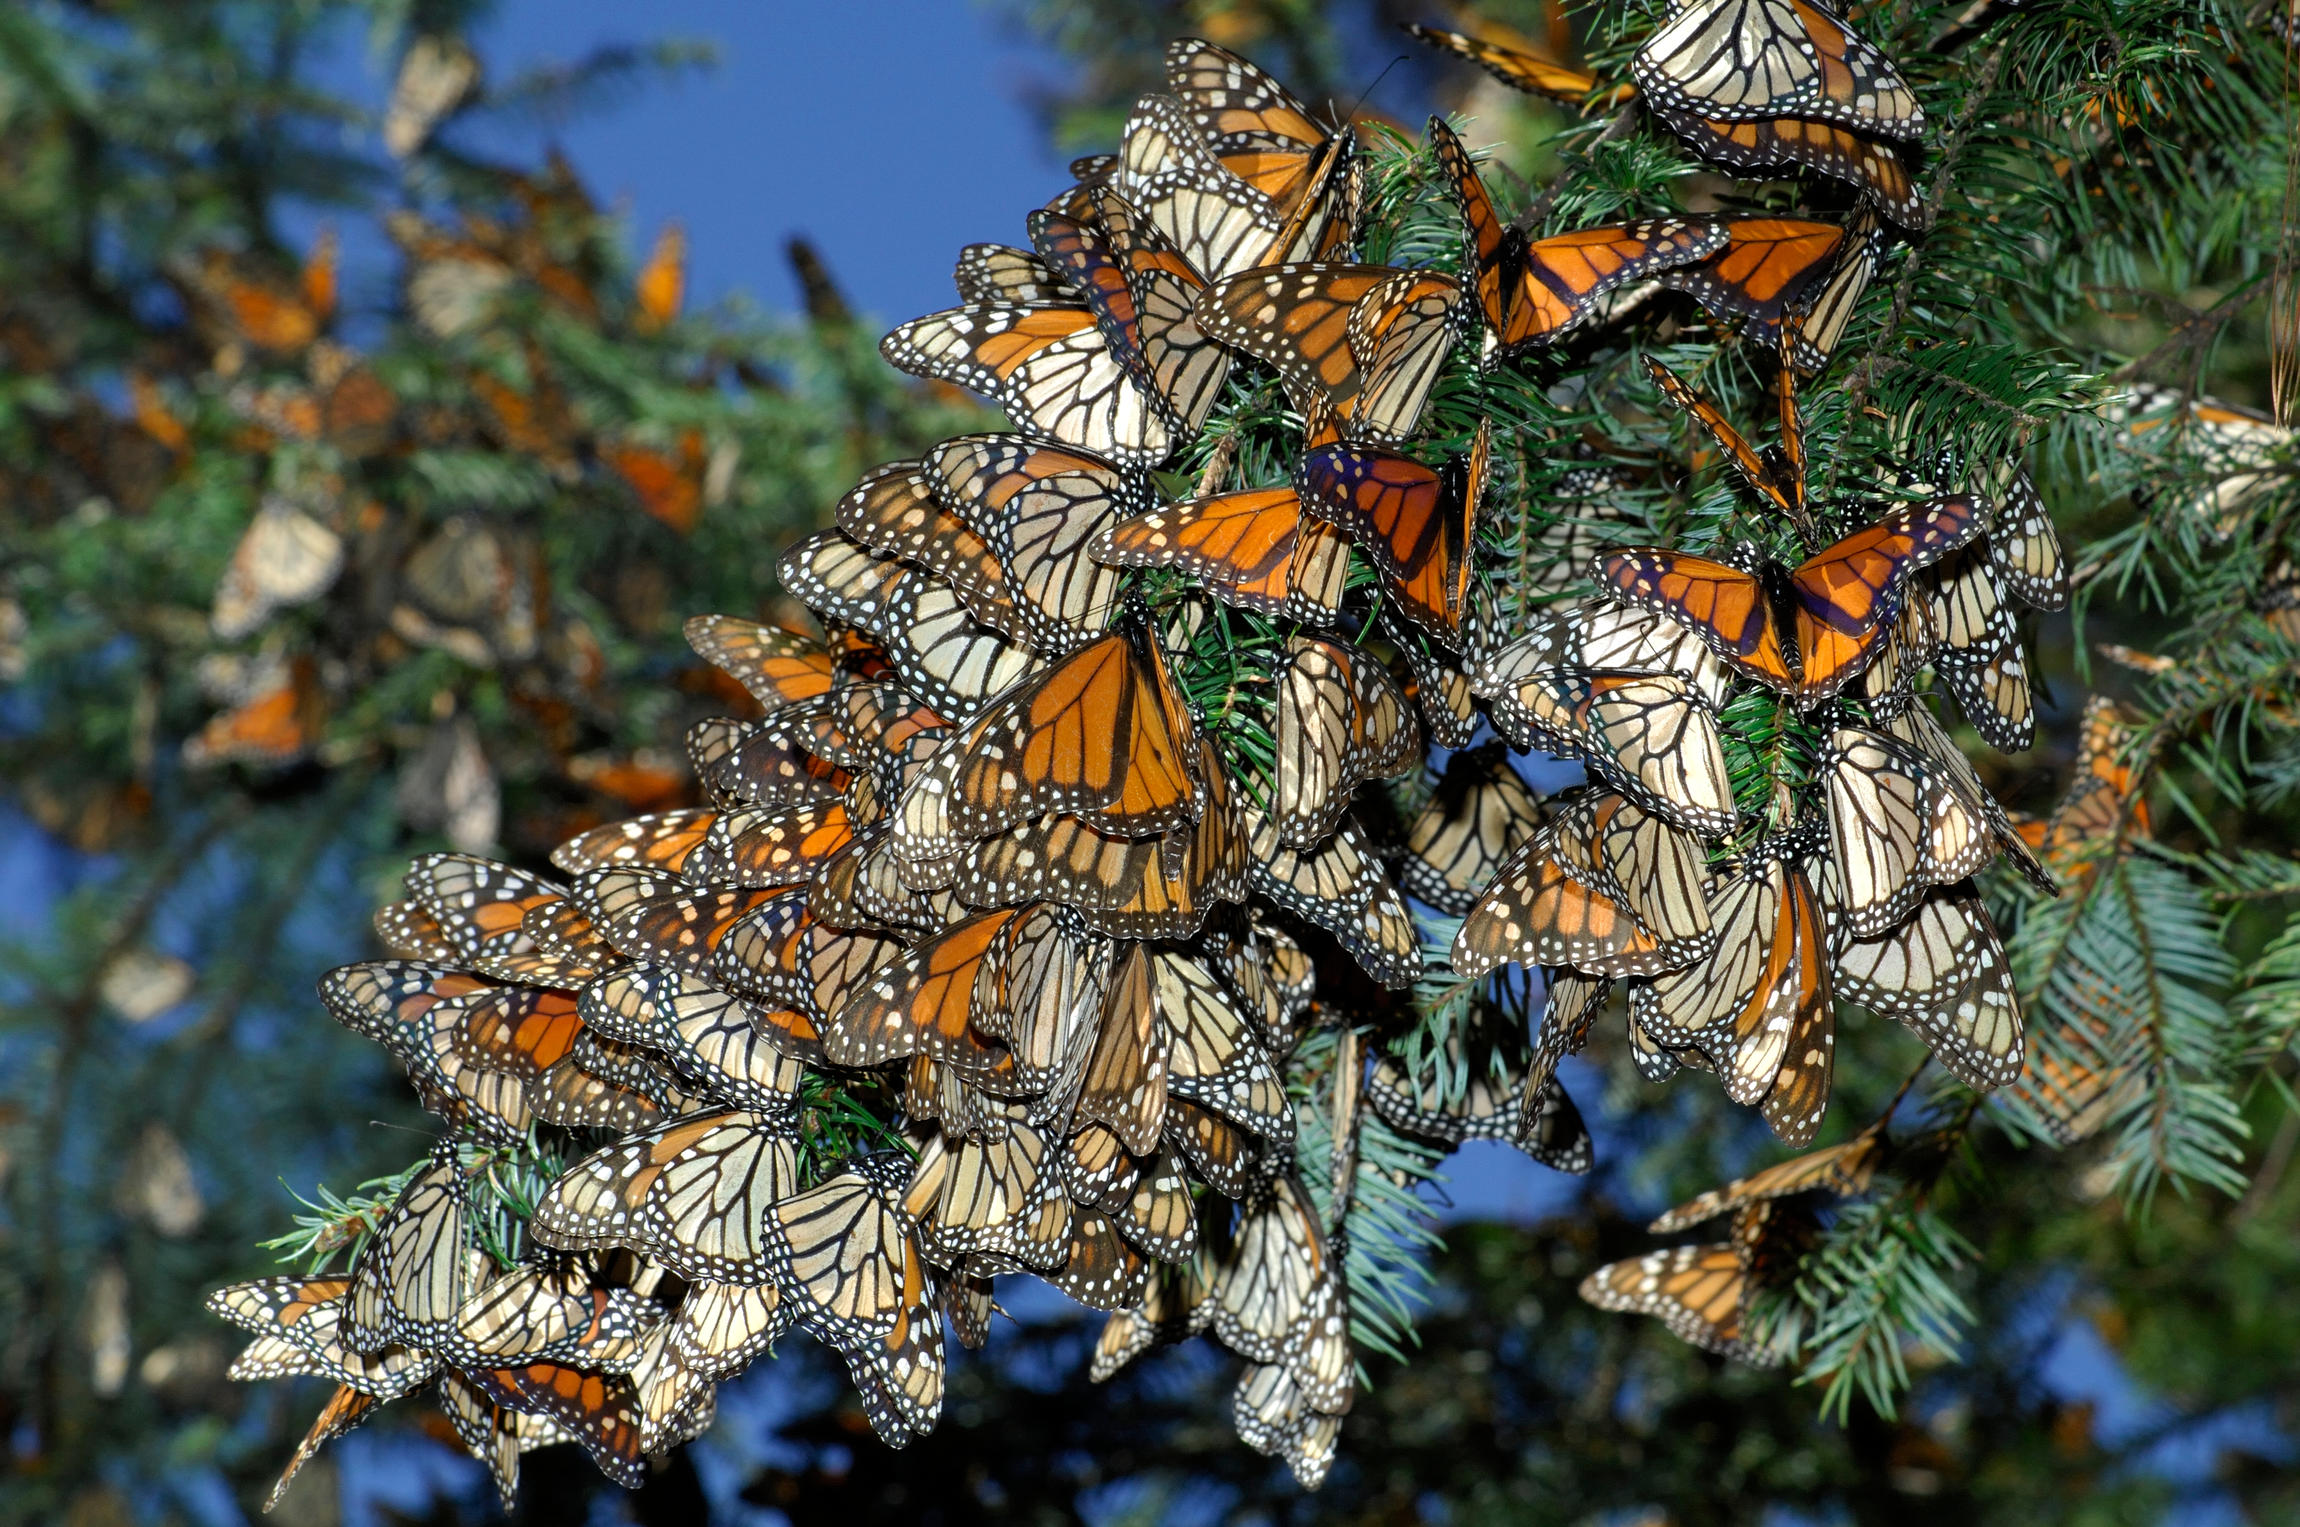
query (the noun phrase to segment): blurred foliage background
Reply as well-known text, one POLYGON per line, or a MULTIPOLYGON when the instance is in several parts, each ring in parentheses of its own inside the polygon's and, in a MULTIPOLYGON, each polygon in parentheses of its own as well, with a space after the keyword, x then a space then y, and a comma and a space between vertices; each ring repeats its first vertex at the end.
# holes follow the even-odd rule
MULTIPOLYGON (((310 988, 321 969, 368 953, 366 918, 409 853, 444 846, 529 861, 582 826, 684 798, 686 724, 743 703, 685 651, 685 615, 771 611, 773 558, 870 465, 984 421, 966 398, 898 379, 819 258, 792 247, 804 313, 688 305, 679 230, 626 226, 556 154, 511 162, 470 147, 490 118, 675 86, 708 49, 642 38, 554 71, 502 73, 467 42, 485 8, 462 0, 37 0, 0 11, 0 789, 21 820, 0 1006, 0 1521, 244 1521, 302 1423, 272 1393, 226 1385, 227 1337, 198 1308, 207 1288, 258 1271, 294 1190, 400 1164, 421 1117, 373 1049, 321 1017, 310 988), (331 94, 314 60, 349 36, 399 79, 382 114, 331 94), (392 252, 387 286, 347 288, 336 251, 355 240, 392 252)), ((1034 1303, 955 1369, 942 1429, 901 1455, 877 1445, 807 1346, 730 1394, 713 1436, 626 1498, 568 1448, 534 1457, 520 1514, 533 1521, 867 1521, 2270 1522, 2298 1517, 2300 1203, 2287 1052, 2249 1056, 2225 1174, 2181 1174, 2134 1213, 2116 1140, 2057 1150, 1977 1135, 1935 1190, 1969 1249, 1957 1276, 1974 1318, 1956 1360, 1925 1351, 1898 1414, 1823 1418, 1814 1388, 1696 1354, 1651 1322, 1595 1313, 1572 1292, 1591 1267, 1650 1245, 1637 1227, 1661 1207, 1763 1157, 1759 1129, 1705 1090, 1647 1088, 1602 1038, 1577 1065, 1602 1164, 1583 1181, 1472 1149, 1413 1364, 1377 1367, 1319 1497, 1231 1439, 1216 1359, 1180 1350, 1097 1390, 1083 1376, 1092 1323, 1034 1303), (1478 1223, 1474 1207, 1514 1196, 1540 1210, 1478 1223)), ((1391 23, 1465 18, 1405 0, 1014 0, 999 15, 1067 60, 1039 107, 1064 151, 1108 147, 1169 37, 1192 32, 1255 55, 1309 100, 1348 106, 1386 71, 1382 98, 1468 113, 1484 143, 1544 143, 1564 114, 1404 42, 1391 23)), ((2133 568, 2177 580, 2224 556, 2201 541, 2165 562, 2152 511, 2080 461, 2049 496, 2097 581, 2081 617, 2043 623, 2048 733, 2033 754, 1987 760, 2000 795, 2041 812, 2067 782, 2085 692, 2136 693, 2163 674, 2093 660, 2098 643, 2149 649, 2200 618, 2133 568)), ((2130 289, 2096 294, 2088 357, 2123 356, 2135 378, 2266 404, 2271 288, 2259 269, 2184 265, 2176 201, 2115 243, 2130 289)), ((348 1440, 288 1496, 280 1521, 479 1521, 495 1513, 478 1475, 416 1424, 386 1424, 348 1440)), ((2237 810, 2196 807, 2179 832, 2290 852, 2289 792, 2237 810)), ((1534 0, 1493 0, 1479 15, 1560 58, 1575 58, 1581 23, 1534 0)), ((2061 0, 2073 37, 2150 36, 2176 6, 2061 0)), ((1873 1118, 1895 1073, 1866 1065, 1840 1082, 1844 1118, 1873 1118)), ((2248 908, 2288 890, 2265 881, 2208 909, 2248 958, 2248 908)), ((2287 144, 2261 144, 2254 178, 2279 191, 2287 144)), ((868 110, 867 19, 857 13, 856 110, 868 110)))

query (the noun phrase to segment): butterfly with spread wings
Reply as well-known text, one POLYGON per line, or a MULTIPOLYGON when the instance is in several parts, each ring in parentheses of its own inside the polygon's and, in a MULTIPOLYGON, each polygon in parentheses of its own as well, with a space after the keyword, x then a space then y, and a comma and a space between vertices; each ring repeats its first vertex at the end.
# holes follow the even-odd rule
POLYGON ((1443 472, 1401 453, 1316 435, 1296 472, 1302 503, 1313 514, 1345 533, 1382 574, 1397 612, 1440 643, 1458 648, 1474 570, 1474 533, 1491 470, 1491 427, 1482 420, 1467 459, 1443 472))
MULTIPOLYGON (((1771 585, 1775 569, 1753 571, 1662 547, 1632 548, 1600 555, 1592 570, 1599 585, 1623 602, 1663 614, 1697 634, 1730 668, 1810 705, 1835 696, 1877 656, 1911 578, 1979 537, 1986 527, 1981 504, 1971 497, 1951 496, 1928 500, 1837 540, 1785 574, 1785 590, 1771 585), (1787 622, 1775 613, 1776 592, 1790 611, 1787 622), (1784 625, 1794 632, 1791 643, 1781 639, 1784 625)), ((1792 517, 1804 519, 1802 453, 1788 386, 1783 387, 1786 450, 1759 454, 1714 409, 1655 361, 1651 365, 1670 397, 1704 424, 1749 484, 1792 517)))
POLYGON ((1528 242, 1522 230, 1501 220, 1465 147, 1441 118, 1432 117, 1428 130, 1465 221, 1465 250, 1474 253, 1475 285, 1491 348, 1489 360, 1502 360, 1553 340, 1588 316, 1600 298, 1625 284, 1704 259, 1725 246, 1726 236, 1714 219, 1659 218, 1597 227, 1528 242))

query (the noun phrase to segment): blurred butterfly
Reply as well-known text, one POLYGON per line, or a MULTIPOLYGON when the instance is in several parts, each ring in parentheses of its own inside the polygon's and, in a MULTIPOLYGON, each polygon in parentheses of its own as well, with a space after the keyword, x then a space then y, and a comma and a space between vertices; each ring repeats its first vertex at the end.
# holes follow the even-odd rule
POLYGON ((2152 831, 2148 807, 2141 790, 2146 760, 2135 750, 2140 729, 2115 701, 2097 694, 2087 701, 2079 734, 2074 777, 2062 799, 2043 827, 2039 849, 2055 867, 2074 879, 2090 868, 2086 857, 2121 831, 2145 838, 2152 831))
POLYGON ((1418 24, 1404 23, 1400 30, 1433 47, 1450 52, 1475 63, 1511 89, 1579 106, 1597 89, 1596 78, 1519 48, 1418 24))
POLYGON ((231 643, 260 629, 275 610, 304 605, 326 593, 343 569, 343 537, 283 499, 266 497, 242 536, 216 587, 216 606, 209 622, 218 638, 231 643))
POLYGON ((1125 466, 1155 466, 1169 455, 1175 441, 1160 402, 1127 369, 1104 337, 1093 308, 1083 305, 1043 306, 983 305, 946 310, 899 326, 881 342, 881 354, 898 369, 929 379, 955 383, 990 399, 1020 424, 1125 466))
POLYGON ((1601 226, 1529 242, 1523 231, 1501 220, 1466 149, 1442 118, 1432 117, 1428 131, 1465 222, 1465 255, 1474 253, 1475 283, 1493 360, 1505 359, 1551 341, 1589 315, 1598 300, 1619 286, 1708 257, 1725 244, 1725 234, 1714 221, 1668 218, 1601 226))
POLYGON ((1364 653, 1328 640, 1299 636, 1289 639, 1287 663, 1279 676, 1275 742, 1274 796, 1271 813, 1280 841, 1290 848, 1310 848, 1332 831, 1348 808, 1359 783, 1395 776, 1420 756, 1420 735, 1404 695, 1386 669, 1364 653))
POLYGON ((336 307, 338 242, 332 233, 323 233, 313 246, 296 276, 291 279, 260 267, 247 258, 220 249, 208 250, 197 263, 183 268, 181 278, 201 313, 226 342, 238 343, 276 357, 303 351, 317 341, 336 307))
POLYGON ((381 136, 388 153, 403 160, 421 149, 439 123, 452 114, 477 88, 481 72, 478 58, 460 38, 427 35, 416 38, 403 54, 387 107, 381 136))
POLYGON ((643 512, 682 536, 692 531, 704 505, 711 458, 701 431, 686 428, 668 448, 632 440, 602 442, 598 448, 600 459, 632 492, 643 512))
POLYGON ((1693 0, 1668 19, 1635 54, 1630 75, 1647 101, 1661 111, 1733 122, 1787 117, 1808 118, 1890 138, 1914 141, 1923 134, 1924 113, 1891 61, 1816 0, 1693 0))
POLYGON ((686 283, 686 238, 683 230, 675 221, 662 227, 647 259, 634 280, 635 325, 642 333, 655 332, 676 319, 684 302, 686 283))
POLYGON ((1817 1191, 1848 1198, 1866 1192, 1886 1154, 1888 1141, 1880 1125, 1874 1124, 1842 1143, 1783 1161, 1703 1194, 1662 1214, 1647 1227, 1652 1234, 1672 1234, 1753 1203, 1817 1191))
POLYGON ((1401 889, 1446 915, 1464 916, 1509 857, 1544 821, 1542 806, 1509 763, 1506 746, 1499 741, 1451 755, 1430 799, 1408 827, 1405 852, 1393 869, 1401 889))
POLYGON ((1455 279, 1442 273, 1365 265, 1301 263, 1254 269, 1214 282, 1197 306, 1198 323, 1215 339, 1275 368, 1298 412, 1328 409, 1342 433, 1354 439, 1395 443, 1412 434, 1453 339, 1460 291, 1455 279))
POLYGON ((305 657, 260 667, 248 693, 202 726, 183 746, 184 761, 194 768, 241 762, 261 768, 281 768, 299 761, 319 743, 328 708, 315 665, 305 657))

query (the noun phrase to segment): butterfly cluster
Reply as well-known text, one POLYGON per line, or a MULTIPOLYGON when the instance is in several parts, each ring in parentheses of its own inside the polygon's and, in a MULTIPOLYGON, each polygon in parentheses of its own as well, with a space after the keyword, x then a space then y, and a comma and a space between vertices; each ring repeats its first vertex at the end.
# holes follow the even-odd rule
MULTIPOLYGON (((2051 880, 1929 709, 1927 670, 2000 747, 2033 727, 2012 601, 2063 598, 2057 541, 2034 492, 1952 456, 1925 463, 1899 509, 1809 499, 1796 376, 1824 366, 1876 255, 1861 225, 1667 214, 1538 236, 1500 219, 1472 157, 1442 120, 1414 158, 1462 231, 1454 269, 1366 263, 1371 154, 1246 60, 1185 40, 1111 154, 1082 160, 1018 245, 970 246, 953 272, 960 305, 896 327, 881 347, 895 367, 994 401, 1016 428, 961 436, 870 472, 778 566, 814 627, 698 616, 689 642, 755 703, 688 736, 702 803, 592 829, 554 851, 555 880, 461 854, 419 859, 377 929, 395 957, 330 975, 330 1012, 389 1048, 457 1134, 362 1234, 343 1274, 226 1289, 217 1308, 259 1333, 244 1372, 322 1372, 340 1386, 305 1449, 427 1381, 508 1494, 521 1448, 573 1436, 618 1480, 709 1421, 716 1385, 796 1330, 839 1352, 881 1437, 899 1445, 938 1419, 946 1332, 984 1342, 998 1277, 1025 1273, 1108 1315, 1092 1365, 1105 1378, 1157 1344, 1204 1333, 1243 1360, 1231 1407, 1238 1434, 1314 1487, 1328 1471, 1356 1383, 1370 1141, 1505 1139, 1560 1170, 1588 1170, 1590 1139, 1556 1075, 1618 984, 1646 1074, 1704 1067, 1794 1144, 1810 1143, 1828 1106, 1837 998, 1908 1023, 1960 1079, 1990 1090, 2021 1073, 2022 1031, 2002 950, 1972 878, 2000 852, 2051 880), (1486 539, 1526 474, 1479 404, 1487 379, 1627 322, 1633 291, 1678 292, 1780 357, 1781 441, 1757 450, 1696 389, 1656 363, 1655 382, 1735 468, 1779 534, 1739 547, 1613 546, 1558 603, 1501 598, 1486 539), (1582 761, 1589 783, 1542 802, 1512 761, 1527 748, 1582 761), (533 1177, 507 1235, 473 1205, 509 1161, 533 1177), (1510 1021, 1508 965, 1543 972, 1539 1022, 1510 1021), (1479 994, 1473 1022, 1422 1020, 1425 998, 1479 994)), ((1636 79, 1666 119, 1909 137, 1922 121, 1890 65, 1818 7, 1709 2, 1666 24, 1636 79), (1750 44, 1781 78, 1762 96, 1708 100, 1703 52, 1750 44)), ((1736 1240, 1598 1274, 1591 1297, 1638 1309, 1698 1309, 1724 1350, 1751 1270, 1794 1264, 1789 1194, 1866 1186, 1870 1160, 1849 1146, 1791 1186, 1727 1191, 1736 1240)))

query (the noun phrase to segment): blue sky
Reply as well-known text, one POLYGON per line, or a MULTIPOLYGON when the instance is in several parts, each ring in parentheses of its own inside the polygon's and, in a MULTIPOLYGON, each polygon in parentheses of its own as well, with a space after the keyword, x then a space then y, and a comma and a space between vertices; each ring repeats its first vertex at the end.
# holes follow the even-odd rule
MULTIPOLYGON (((641 6, 598 0, 510 0, 475 33, 477 49, 503 77, 517 66, 570 61, 601 44, 669 38, 710 41, 720 52, 716 69, 647 85, 557 133, 558 140, 605 203, 628 209, 642 247, 667 218, 682 221, 689 233, 691 300, 706 303, 739 291, 786 311, 799 300, 782 249, 793 233, 811 238, 856 306, 892 322, 950 304, 949 267, 963 243, 1022 240, 1022 218, 1061 186, 1064 165, 1026 101, 1033 89, 1061 79, 1063 64, 974 0, 857 0, 821 5, 660 0, 641 6)), ((541 141, 540 126, 524 135, 529 147, 541 141)))

